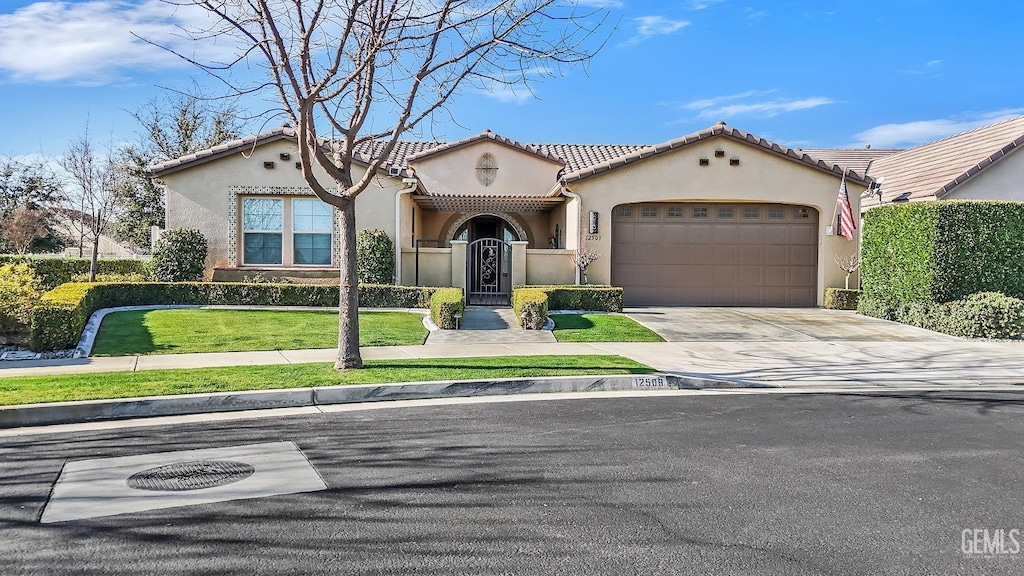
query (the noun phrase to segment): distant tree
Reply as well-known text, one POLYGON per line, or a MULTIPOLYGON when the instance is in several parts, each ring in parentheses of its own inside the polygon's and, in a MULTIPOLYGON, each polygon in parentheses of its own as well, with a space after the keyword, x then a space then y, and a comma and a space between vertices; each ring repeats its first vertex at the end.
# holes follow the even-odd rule
POLYGON ((8 158, 0 160, 0 223, 0 253, 15 250, 21 252, 58 250, 63 242, 55 229, 55 211, 62 199, 63 189, 59 179, 43 162, 20 161, 8 158), (20 210, 17 220, 23 227, 14 227, 15 213, 20 210), (29 233, 30 238, 26 238, 25 233, 29 233))
POLYGON ((234 101, 210 99, 199 93, 168 92, 152 99, 132 113, 139 127, 139 141, 122 147, 116 152, 115 161, 120 176, 117 192, 122 209, 113 231, 116 238, 142 248, 150 248, 150 230, 152 226, 165 227, 163 191, 154 184, 146 169, 151 164, 191 154, 239 137, 245 124, 234 101))
POLYGON ((80 249, 86 241, 91 243, 89 282, 95 281, 100 238, 106 234, 111 222, 114 218, 119 204, 118 187, 118 172, 110 152, 103 156, 97 154, 89 135, 88 124, 82 135, 72 142, 62 158, 61 165, 68 174, 73 184, 69 193, 68 213, 72 215, 71 219, 78 222, 80 234, 80 249))

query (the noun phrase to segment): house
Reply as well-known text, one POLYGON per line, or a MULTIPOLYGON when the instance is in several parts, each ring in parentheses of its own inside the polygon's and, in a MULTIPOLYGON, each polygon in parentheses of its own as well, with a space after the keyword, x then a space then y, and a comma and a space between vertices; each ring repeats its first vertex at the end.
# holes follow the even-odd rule
MULTIPOLYGON (((838 190, 844 177, 855 212, 870 180, 862 173, 718 123, 704 130, 658 145, 524 144, 489 131, 455 142, 401 142, 373 183, 356 201, 356 219, 359 229, 384 229, 396 243, 396 277, 399 283, 464 287, 470 303, 505 303, 513 285, 575 283, 579 276, 571 258, 582 245, 603 255, 588 267, 588 281, 624 287, 627 305, 820 306, 826 286, 843 286, 844 274, 833 262, 836 256, 857 253, 857 243, 833 234, 838 190)), ((267 276, 317 277, 337 275, 338 229, 331 208, 314 197, 301 177, 294 131, 286 126, 151 167, 153 176, 166 192, 166 226, 198 228, 209 242, 208 273, 216 280, 240 279, 259 272, 267 276)), ((369 145, 357 151, 357 179, 376 149, 369 145)))
POLYGON ((866 174, 879 183, 861 203, 862 211, 890 202, 962 199, 1024 201, 1024 154, 1017 153, 1024 143, 1024 116, 1019 116, 913 148, 875 157, 865 169, 866 174))

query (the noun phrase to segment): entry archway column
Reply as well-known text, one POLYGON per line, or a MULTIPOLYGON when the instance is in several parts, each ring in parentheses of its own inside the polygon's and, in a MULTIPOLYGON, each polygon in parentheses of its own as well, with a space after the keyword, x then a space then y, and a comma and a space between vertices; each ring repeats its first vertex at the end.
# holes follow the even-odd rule
POLYGON ((468 292, 466 280, 467 274, 467 251, 468 241, 462 240, 451 240, 451 256, 452 260, 451 273, 451 286, 462 289, 465 297, 468 292))
POLYGON ((525 285, 527 276, 527 251, 528 241, 512 241, 512 287, 525 285))

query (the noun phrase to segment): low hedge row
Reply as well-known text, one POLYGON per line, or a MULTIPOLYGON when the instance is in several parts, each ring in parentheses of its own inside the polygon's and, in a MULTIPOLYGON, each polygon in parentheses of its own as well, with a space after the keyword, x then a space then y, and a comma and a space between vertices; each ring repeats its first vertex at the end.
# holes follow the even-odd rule
MULTIPOLYGON (((191 283, 66 283, 44 294, 32 312, 30 347, 37 351, 65 349, 76 345, 91 314, 97 310, 110 307, 164 304, 287 306, 337 307, 339 299, 338 286, 256 283, 196 282, 191 283)), ((438 288, 371 285, 360 285, 360 305, 367 307, 425 308, 430 303, 430 295, 438 288)))
POLYGON ((464 312, 465 307, 462 289, 456 288, 438 288, 432 295, 430 299, 430 304, 431 318, 435 325, 442 329, 458 329, 458 324, 457 313, 461 316, 464 312))
POLYGON ((1016 339, 1024 335, 1024 301, 995 292, 981 292, 947 303, 934 303, 922 301, 905 304, 895 304, 887 300, 861 295, 858 310, 861 314, 899 322, 960 337, 973 338, 1016 339))
POLYGON ((827 309, 848 310, 856 310, 858 307, 858 300, 860 296, 860 291, 853 289, 834 288, 830 287, 825 290, 823 303, 823 307, 827 309))
MULTIPOLYGON (((74 281, 75 277, 89 273, 90 263, 89 258, 44 257, 40 256, 0 255, 0 265, 11 263, 23 263, 28 265, 32 270, 45 290, 50 290, 62 284, 74 281)), ((128 275, 149 277, 150 261, 146 259, 98 259, 97 264, 97 274, 108 275, 128 275)))
POLYGON ((521 286, 516 289, 528 288, 539 290, 548 296, 548 310, 577 310, 592 311, 621 312, 623 308, 623 289, 618 287, 595 285, 539 285, 535 286, 521 286))
POLYGON ((516 317, 522 327, 531 330, 542 330, 548 319, 548 296, 544 291, 534 288, 518 288, 513 291, 512 300, 513 309, 516 317))

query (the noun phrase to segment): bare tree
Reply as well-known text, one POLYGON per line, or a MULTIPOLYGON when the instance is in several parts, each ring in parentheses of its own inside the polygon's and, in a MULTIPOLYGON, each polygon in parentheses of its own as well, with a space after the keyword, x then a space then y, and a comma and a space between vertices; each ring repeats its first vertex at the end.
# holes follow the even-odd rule
POLYGON ((587 267, 601 257, 601 253, 585 246, 581 246, 571 257, 573 262, 580 272, 583 284, 588 284, 587 275, 587 267))
POLYGON ((852 273, 858 270, 860 266, 860 256, 855 254, 846 256, 837 255, 834 260, 839 267, 841 269, 846 273, 845 280, 845 288, 849 290, 849 283, 852 273))
POLYGON ((242 93, 268 89, 277 98, 282 114, 296 130, 303 177, 316 196, 339 211, 341 256, 340 261, 339 348, 335 368, 341 369, 362 367, 358 338, 355 200, 369 186, 402 136, 432 119, 462 88, 526 87, 534 74, 556 75, 569 65, 587 62, 600 46, 601 38, 595 35, 607 16, 603 10, 579 10, 575 1, 529 0, 163 0, 176 7, 198 7, 215 17, 212 27, 187 31, 197 41, 234 39, 239 51, 235 62, 222 65, 192 61, 242 93), (256 85, 240 86, 226 73, 236 64, 262 63, 268 75, 256 85), (353 171, 356 150, 373 144, 375 153, 360 176, 353 171), (331 179, 321 182, 314 173, 316 165, 331 179))
POLYGON ((18 254, 26 254, 33 243, 37 240, 45 237, 48 232, 47 222, 48 218, 46 211, 36 208, 32 208, 24 203, 13 210, 8 217, 0 218, 0 226, 4 231, 4 235, 18 254))
POLYGON ((85 240, 91 243, 89 282, 95 281, 100 240, 106 233, 118 207, 118 171, 109 152, 103 156, 98 155, 90 139, 88 125, 83 134, 70 145, 61 160, 61 165, 68 174, 74 186, 70 194, 70 207, 67 211, 70 220, 76 221, 80 235, 80 253, 85 240))

